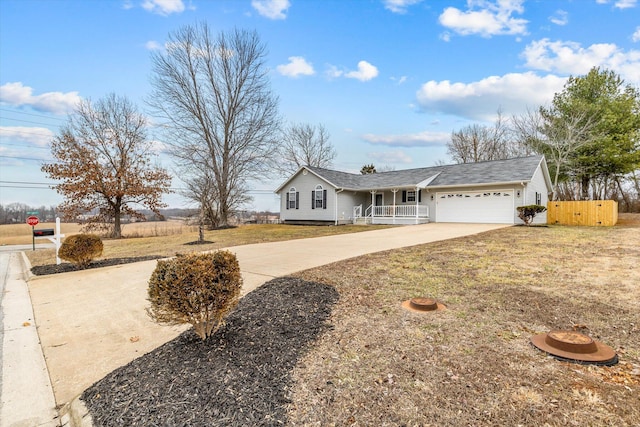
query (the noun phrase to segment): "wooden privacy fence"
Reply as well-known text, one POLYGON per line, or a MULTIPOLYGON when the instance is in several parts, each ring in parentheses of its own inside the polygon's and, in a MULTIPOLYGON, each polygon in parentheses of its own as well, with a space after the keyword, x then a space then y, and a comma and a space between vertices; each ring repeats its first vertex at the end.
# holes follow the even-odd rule
POLYGON ((613 226, 617 223, 618 217, 618 202, 613 200, 596 200, 592 201, 552 201, 548 202, 547 211, 547 224, 571 225, 588 226, 613 226))

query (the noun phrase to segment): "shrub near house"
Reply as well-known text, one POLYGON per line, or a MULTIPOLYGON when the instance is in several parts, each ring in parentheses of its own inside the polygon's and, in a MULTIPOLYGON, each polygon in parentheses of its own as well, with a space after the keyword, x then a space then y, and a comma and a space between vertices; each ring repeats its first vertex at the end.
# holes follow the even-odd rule
POLYGON ((526 226, 530 225, 537 214, 544 212, 547 210, 544 206, 534 204, 534 205, 521 206, 517 207, 518 217, 523 221, 526 226))

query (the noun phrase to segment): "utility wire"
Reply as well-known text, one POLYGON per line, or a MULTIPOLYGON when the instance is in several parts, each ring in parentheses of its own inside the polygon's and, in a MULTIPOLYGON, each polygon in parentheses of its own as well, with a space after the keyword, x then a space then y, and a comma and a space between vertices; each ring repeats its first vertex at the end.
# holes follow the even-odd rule
POLYGON ((27 146, 19 144, 13 144, 1 142, 0 141, 0 145, 3 146, 13 146, 27 149, 31 150, 32 149, 41 149, 48 150, 51 148, 47 147, 31 146, 27 146))
POLYGON ((0 158, 5 158, 22 160, 39 161, 44 161, 47 159, 39 158, 31 158, 14 156, 0 155, 0 158))
POLYGON ((19 111, 12 110, 8 109, 0 108, 0 111, 31 116, 38 117, 40 117, 52 120, 62 121, 66 121, 67 120, 61 118, 48 116, 40 114, 30 113, 19 111))
MULTIPOLYGON (((22 188, 26 189, 33 188, 39 188, 44 189, 49 188, 56 185, 55 183, 37 182, 17 181, 12 181, 0 180, 0 187, 7 188, 22 188), (35 186, 41 186, 39 187, 33 187, 35 186)), ((274 193, 270 190, 255 189, 257 190, 247 190, 247 193, 252 194, 269 194, 274 193)), ((169 189, 172 191, 181 191, 188 190, 185 188, 177 187, 173 187, 169 189)))
POLYGON ((20 122, 26 123, 35 124, 46 126, 56 126, 58 125, 53 125, 40 122, 38 122, 27 120, 11 118, 4 117, 0 117, 0 119, 7 120, 15 121, 20 122))

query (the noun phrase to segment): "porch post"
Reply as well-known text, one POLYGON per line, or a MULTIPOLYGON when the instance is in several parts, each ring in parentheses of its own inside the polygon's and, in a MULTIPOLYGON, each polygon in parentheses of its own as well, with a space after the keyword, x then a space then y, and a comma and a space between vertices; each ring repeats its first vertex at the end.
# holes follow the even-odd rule
POLYGON ((393 197, 392 215, 393 219, 392 221, 394 225, 396 222, 395 218, 396 216, 396 194, 398 190, 399 189, 392 189, 393 197))
POLYGON ((372 206, 371 213, 371 224, 375 223, 374 222, 375 212, 375 198, 376 190, 371 190, 370 192, 372 197, 372 201, 371 206, 372 206))
POLYGON ((418 224, 420 223, 419 216, 419 206, 420 208, 419 199, 420 201, 419 192, 420 191, 419 187, 416 187, 415 191, 416 211, 416 224, 418 224))

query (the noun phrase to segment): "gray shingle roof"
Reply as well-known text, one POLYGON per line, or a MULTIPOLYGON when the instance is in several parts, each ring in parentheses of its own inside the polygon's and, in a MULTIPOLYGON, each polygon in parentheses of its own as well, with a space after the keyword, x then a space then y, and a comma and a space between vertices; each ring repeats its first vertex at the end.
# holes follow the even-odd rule
POLYGON ((351 190, 369 190, 408 187, 415 187, 423 181, 436 177, 427 186, 434 187, 474 185, 519 182, 526 182, 531 180, 537 167, 542 160, 542 156, 531 156, 529 157, 472 163, 437 166, 361 175, 313 167, 307 166, 306 168, 324 179, 336 187, 351 190))

